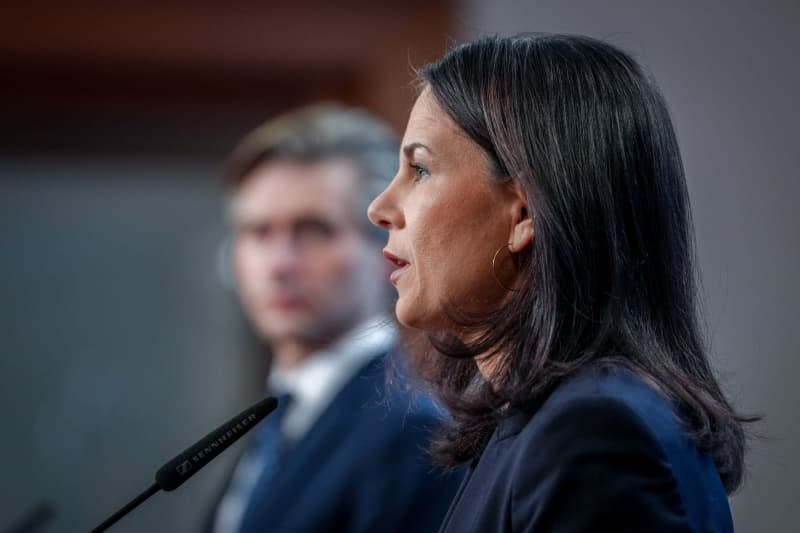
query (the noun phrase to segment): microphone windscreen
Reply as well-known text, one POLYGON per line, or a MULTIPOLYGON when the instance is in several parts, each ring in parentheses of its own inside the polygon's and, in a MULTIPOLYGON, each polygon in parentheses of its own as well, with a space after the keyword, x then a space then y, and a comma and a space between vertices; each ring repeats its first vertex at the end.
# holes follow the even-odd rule
POLYGON ((204 466, 241 437, 276 408, 279 402, 273 397, 268 397, 242 412, 163 465, 156 473, 155 478, 159 487, 167 492, 173 490, 182 484, 204 466))

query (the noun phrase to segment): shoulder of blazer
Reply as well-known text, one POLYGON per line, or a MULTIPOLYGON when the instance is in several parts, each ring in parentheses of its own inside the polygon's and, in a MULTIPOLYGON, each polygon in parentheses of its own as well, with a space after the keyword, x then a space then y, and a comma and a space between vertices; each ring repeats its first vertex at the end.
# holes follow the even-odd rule
POLYGON ((710 522, 724 527, 730 520, 730 513, 724 491, 712 461, 698 450, 685 434, 680 420, 668 400, 631 372, 623 370, 589 370, 564 383, 554 391, 537 412, 521 428, 518 420, 510 434, 518 434, 514 444, 518 476, 514 481, 521 493, 532 491, 540 497, 553 498, 558 496, 543 493, 573 484, 572 501, 585 499, 588 506, 625 496, 633 498, 626 519, 653 519, 668 524, 680 524, 688 531, 690 522, 700 529, 710 522), (548 478, 552 484, 541 483, 548 478))

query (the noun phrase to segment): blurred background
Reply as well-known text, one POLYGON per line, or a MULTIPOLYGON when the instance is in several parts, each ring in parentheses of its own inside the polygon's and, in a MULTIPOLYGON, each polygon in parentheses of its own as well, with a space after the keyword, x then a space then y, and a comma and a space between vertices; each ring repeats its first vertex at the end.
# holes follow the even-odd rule
MULTIPOLYGON (((800 500, 800 419, 799 415, 800 336, 795 323, 800 314, 800 218, 796 204, 800 194, 799 106, 800 3, 793 1, 549 1, 413 0, 177 1, 34 1, 0 5, 0 417, 3 421, 0 442, 0 533, 27 522, 46 532, 86 531, 151 484, 157 466, 258 397, 261 368, 226 276, 221 175, 227 153, 242 135, 267 118, 290 107, 324 98, 370 108, 401 131, 413 97, 411 68, 438 57, 450 43, 483 34, 534 31, 581 33, 603 38, 628 50, 653 71, 670 103, 684 156, 695 218, 709 342, 725 388, 742 412, 764 414, 749 456, 750 472, 743 489, 731 498, 737 531, 790 531, 800 500)), ((176 492, 157 494, 115 527, 114 532, 196 532, 236 452, 231 449, 176 492)))

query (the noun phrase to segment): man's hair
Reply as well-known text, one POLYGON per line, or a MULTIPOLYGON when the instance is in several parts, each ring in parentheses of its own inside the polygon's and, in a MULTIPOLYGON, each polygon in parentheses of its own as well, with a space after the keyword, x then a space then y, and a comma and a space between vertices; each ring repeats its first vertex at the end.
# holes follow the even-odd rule
POLYGON ((249 177, 258 166, 271 161, 286 161, 311 164, 334 159, 344 159, 353 163, 359 173, 360 185, 358 195, 353 204, 358 220, 369 235, 381 240, 386 238, 385 231, 377 228, 368 221, 366 214, 369 203, 388 185, 397 168, 399 141, 389 126, 366 111, 331 103, 323 103, 300 108, 271 119, 248 134, 234 150, 228 162, 225 185, 234 193, 249 177))

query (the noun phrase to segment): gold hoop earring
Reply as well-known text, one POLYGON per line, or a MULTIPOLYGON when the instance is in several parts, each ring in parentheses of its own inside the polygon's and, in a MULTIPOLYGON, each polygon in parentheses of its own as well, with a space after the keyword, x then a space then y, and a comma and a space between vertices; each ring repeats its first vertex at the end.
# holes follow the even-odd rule
POLYGON ((511 288, 507 287, 498 277, 496 271, 496 260, 500 251, 505 247, 509 249, 509 253, 511 253, 510 249, 511 243, 508 243, 508 245, 499 247, 494 254, 492 260, 492 273, 498 285, 502 288, 508 292, 519 292, 519 289, 511 288))

